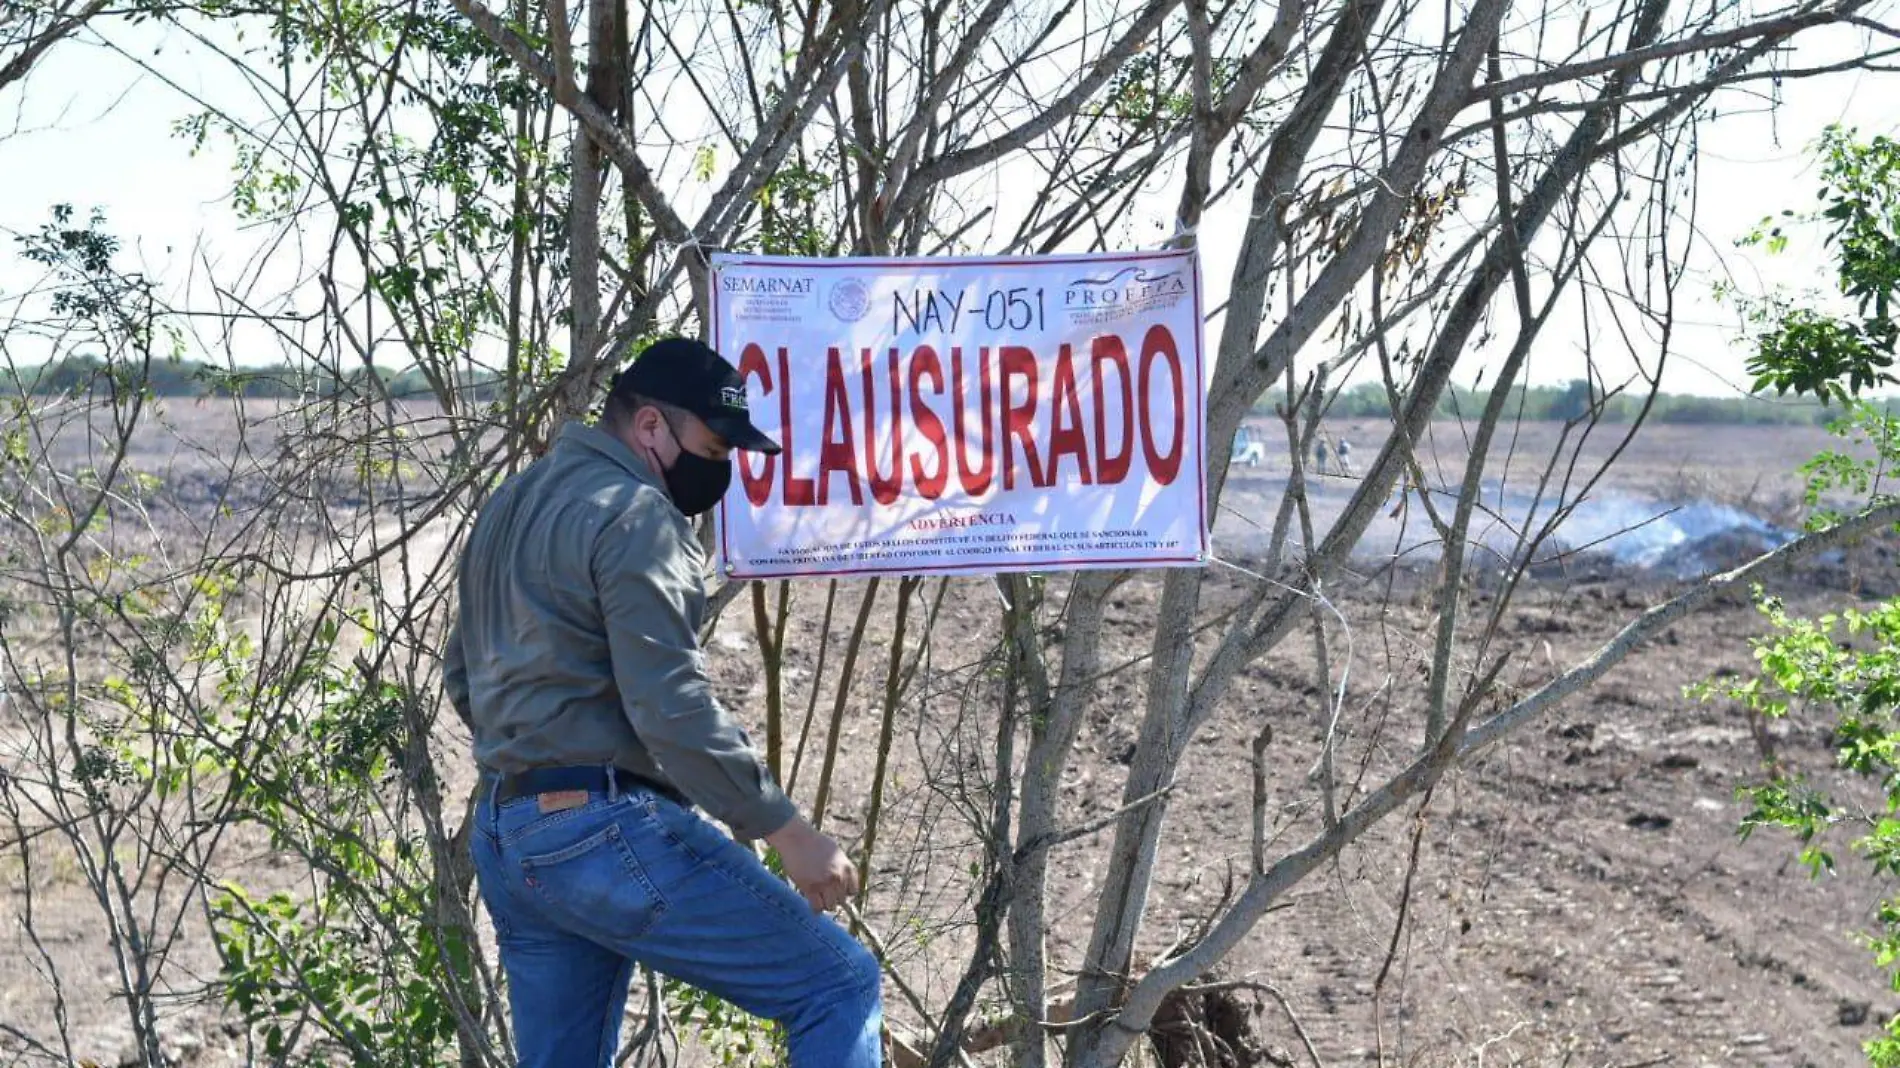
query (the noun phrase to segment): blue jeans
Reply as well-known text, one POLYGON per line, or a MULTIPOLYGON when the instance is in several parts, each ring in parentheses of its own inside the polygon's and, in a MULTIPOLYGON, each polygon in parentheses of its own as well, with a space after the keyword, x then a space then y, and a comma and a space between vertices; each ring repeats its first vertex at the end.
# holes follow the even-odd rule
POLYGON ((752 854, 694 812, 646 790, 590 794, 586 805, 543 814, 532 796, 495 806, 492 791, 479 808, 470 847, 482 896, 494 923, 509 989, 517 1051, 522 1068, 611 1067, 635 961, 784 1027, 793 1068, 877 1068, 881 1063, 880 971, 874 957, 834 922, 813 912, 805 900, 752 854))

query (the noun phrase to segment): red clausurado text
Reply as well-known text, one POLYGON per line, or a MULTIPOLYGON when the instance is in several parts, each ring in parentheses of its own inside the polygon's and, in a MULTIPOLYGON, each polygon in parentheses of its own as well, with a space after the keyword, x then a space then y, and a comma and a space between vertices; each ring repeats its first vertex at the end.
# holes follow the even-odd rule
POLYGON ((786 346, 770 354, 758 341, 743 345, 739 367, 753 394, 779 406, 782 454, 742 453, 738 474, 752 506, 824 507, 848 495, 851 505, 889 504, 908 494, 934 501, 949 495, 980 499, 996 489, 1047 488, 1071 481, 1098 486, 1125 483, 1141 462, 1143 478, 1160 485, 1173 484, 1185 467, 1190 383, 1197 385, 1169 328, 1157 324, 1147 329, 1135 354, 1118 334, 1099 334, 1082 347, 1062 342, 1050 357, 1020 345, 858 349, 854 355, 832 345, 825 354, 821 428, 817 442, 802 440, 794 410, 794 356, 786 346), (817 452, 815 472, 807 459, 809 449, 817 452))

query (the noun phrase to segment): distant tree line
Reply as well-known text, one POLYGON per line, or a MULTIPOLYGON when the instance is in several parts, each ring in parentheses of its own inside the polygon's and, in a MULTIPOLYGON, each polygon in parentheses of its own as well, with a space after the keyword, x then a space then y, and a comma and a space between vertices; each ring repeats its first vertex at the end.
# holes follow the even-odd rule
MULTIPOLYGON (((1840 405, 1828 406, 1811 397, 1771 399, 1756 394, 1721 397, 1662 393, 1650 401, 1646 421, 1666 424, 1827 425, 1842 415, 1840 405)), ((1611 424, 1628 424, 1641 415, 1648 395, 1635 392, 1606 397, 1587 380, 1574 380, 1561 386, 1512 387, 1507 415, 1527 421, 1565 421, 1590 418, 1611 424)), ((1389 418, 1391 405, 1383 385, 1371 381, 1343 390, 1333 399, 1328 414, 1334 418, 1389 418)), ((1490 391, 1450 386, 1440 398, 1435 409, 1438 418, 1475 418, 1486 408, 1490 391)), ((1900 398, 1884 401, 1888 413, 1900 412, 1900 398)))
MULTIPOLYGON (((157 397, 241 397, 257 399, 283 399, 321 397, 368 392, 372 372, 388 395, 401 399, 424 399, 434 396, 433 385, 420 369, 359 368, 341 375, 327 369, 294 367, 288 364, 247 368, 234 368, 190 360, 157 360, 144 367, 119 362, 110 365, 96 356, 80 355, 45 364, 27 367, 0 367, 0 383, 9 392, 39 395, 80 394, 112 388, 144 388, 157 397)), ((473 371, 458 386, 465 398, 480 401, 491 400, 497 390, 497 375, 487 371, 473 371)))
MULTIPOLYGON (((359 368, 340 376, 328 370, 280 365, 237 369, 188 360, 154 362, 140 374, 122 363, 109 367, 97 357, 81 355, 34 367, 0 369, 0 382, 10 392, 44 395, 84 392, 104 387, 104 375, 117 375, 121 388, 142 384, 153 396, 198 398, 208 396, 283 399, 366 392, 370 370, 359 368)), ((1655 397, 1646 420, 1666 424, 1783 425, 1827 425, 1840 415, 1840 409, 1806 397, 1775 401, 1758 395, 1719 397, 1663 393, 1655 397)), ((1562 386, 1513 387, 1509 413, 1526 421, 1563 421, 1594 417, 1606 423, 1628 424, 1640 414, 1645 398, 1639 394, 1621 394, 1604 399, 1586 380, 1574 380, 1562 386)), ((1327 412, 1333 418, 1377 419, 1390 416, 1389 400, 1381 383, 1363 383, 1338 393, 1327 412)), ((373 371, 390 397, 422 400, 433 395, 433 386, 418 367, 396 370, 378 367, 373 371)), ((1475 417, 1487 404, 1489 391, 1451 386, 1435 408, 1439 418, 1475 417)), ((474 371, 458 387, 466 399, 484 403, 496 396, 498 378, 493 372, 474 371)), ((1900 398, 1884 401, 1888 414, 1900 413, 1900 398)))

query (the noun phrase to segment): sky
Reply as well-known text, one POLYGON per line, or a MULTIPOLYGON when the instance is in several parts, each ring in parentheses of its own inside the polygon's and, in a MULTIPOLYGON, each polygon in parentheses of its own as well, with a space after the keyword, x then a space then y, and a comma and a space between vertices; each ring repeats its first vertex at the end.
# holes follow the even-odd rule
MULTIPOLYGON (((230 153, 216 142, 197 156, 174 128, 197 96, 227 103, 247 93, 238 75, 223 62, 210 62, 174 29, 115 24, 109 46, 91 33, 67 41, 24 83, 0 92, 0 237, 34 229, 45 222, 54 203, 73 204, 81 213, 100 208, 126 243, 123 263, 175 284, 238 270, 272 272, 283 267, 284 248, 265 246, 266 232, 244 228, 222 199, 230 185, 230 153)), ((1857 126, 1865 133, 1892 132, 1896 114, 1883 104, 1879 75, 1847 74, 1786 83, 1781 106, 1771 112, 1738 108, 1704 129, 1697 193, 1700 235, 1690 250, 1674 348, 1662 385, 1671 392, 1732 395, 1745 386, 1736 315, 1713 298, 1714 287, 1725 280, 1746 292, 1812 287, 1825 279, 1826 259, 1814 241, 1797 240, 1779 257, 1732 244, 1767 214, 1814 204, 1813 165, 1805 149, 1830 122, 1857 126)), ((1533 383, 1561 383, 1582 373, 1589 341, 1579 322, 1554 321, 1530 371, 1533 383)), ((1210 308, 1223 300, 1222 281, 1235 253, 1235 210, 1213 212, 1199 232, 1210 308)), ((31 279, 10 248, 0 248, 0 315, 31 279)), ((1852 35, 1816 36, 1803 51, 1818 58, 1852 46, 1852 35)))

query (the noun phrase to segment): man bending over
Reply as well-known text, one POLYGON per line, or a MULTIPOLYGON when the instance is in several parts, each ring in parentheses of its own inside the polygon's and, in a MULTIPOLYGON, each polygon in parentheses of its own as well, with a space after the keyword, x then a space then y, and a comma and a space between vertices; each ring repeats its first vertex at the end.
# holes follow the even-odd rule
POLYGON ((495 926, 510 993, 516 1047, 523 1068, 611 1066, 635 961, 784 1026, 793 1068, 874 1068, 881 1062, 879 966, 867 951, 822 913, 844 902, 858 887, 858 873, 839 847, 801 817, 710 689, 697 636, 707 608, 702 554, 686 519, 714 508, 732 480, 730 450, 780 451, 750 420, 742 380, 730 363, 696 340, 671 339, 655 343, 615 377, 599 425, 569 424, 548 454, 502 484, 480 510, 461 562, 459 612, 444 654, 445 689, 471 730, 485 790, 470 840, 479 887, 495 926), (697 805, 744 839, 763 838, 778 851, 793 889, 694 810, 697 805))

